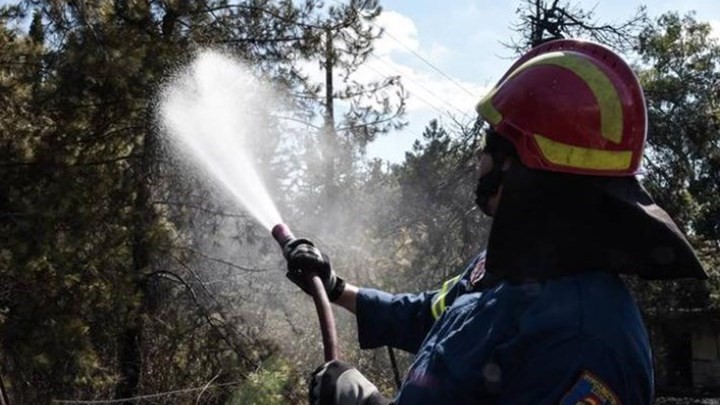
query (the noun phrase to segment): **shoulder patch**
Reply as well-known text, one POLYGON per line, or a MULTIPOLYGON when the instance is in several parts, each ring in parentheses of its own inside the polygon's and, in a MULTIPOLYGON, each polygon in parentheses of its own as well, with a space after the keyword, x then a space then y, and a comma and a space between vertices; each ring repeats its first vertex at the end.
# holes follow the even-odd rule
POLYGON ((558 404, 563 405, 621 405, 621 402, 615 393, 610 389, 608 385, 595 375, 588 371, 583 371, 579 378, 569 391, 568 391, 558 404))

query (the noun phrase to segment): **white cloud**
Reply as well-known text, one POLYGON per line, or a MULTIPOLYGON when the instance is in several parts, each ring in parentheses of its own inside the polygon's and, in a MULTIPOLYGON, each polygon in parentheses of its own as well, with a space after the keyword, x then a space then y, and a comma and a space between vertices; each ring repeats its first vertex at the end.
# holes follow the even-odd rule
POLYGON ((375 53, 380 56, 388 55, 395 51, 408 52, 408 49, 415 51, 419 48, 418 32, 415 23, 408 17, 396 12, 390 11, 383 11, 376 21, 376 24, 385 30, 385 35, 375 43, 375 53))
POLYGON ((399 76, 409 95, 407 102, 408 120, 413 120, 414 113, 428 112, 437 115, 448 113, 462 119, 474 116, 473 108, 475 103, 487 90, 486 86, 449 79, 420 59, 416 54, 420 55, 435 66, 439 65, 439 61, 452 57, 454 52, 439 42, 434 42, 428 46, 423 46, 419 41, 417 28, 413 20, 402 14, 392 11, 385 11, 378 17, 377 24, 385 29, 386 35, 376 43, 375 52, 369 59, 367 64, 358 71, 354 78, 360 81, 381 79, 385 76, 399 76))
POLYGON ((720 20, 710 20, 709 23, 711 27, 711 31, 710 36, 720 41, 720 20))
POLYGON ((441 61, 445 60, 449 58, 453 58, 456 52, 445 46, 437 42, 433 42, 428 52, 429 58, 435 61, 441 61))

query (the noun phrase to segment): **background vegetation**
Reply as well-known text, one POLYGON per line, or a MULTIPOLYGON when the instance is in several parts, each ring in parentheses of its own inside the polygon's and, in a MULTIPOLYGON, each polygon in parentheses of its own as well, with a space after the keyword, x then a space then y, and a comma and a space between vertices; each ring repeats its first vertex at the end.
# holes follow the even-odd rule
MULTIPOLYGON (((0 376, 13 403, 46 403, 63 399, 106 400, 173 392, 145 399, 155 403, 301 403, 306 395, 305 377, 321 359, 313 310, 307 299, 282 278, 283 261, 266 234, 232 202, 223 199, 167 149, 156 130, 153 111, 157 89, 169 72, 187 62, 199 48, 221 48, 248 62, 260 76, 274 83, 291 102, 285 116, 267 115, 267 132, 253 155, 267 171, 265 180, 289 224, 325 247, 339 273, 356 283, 400 292, 433 288, 456 272, 482 245, 490 224, 473 209, 473 150, 481 144, 480 122, 457 122, 446 127, 433 120, 401 164, 392 165, 364 158, 365 146, 393 128, 402 128, 405 97, 401 77, 388 77, 377 82, 355 82, 352 75, 365 61, 382 32, 371 22, 382 12, 377 0, 356 0, 324 7, 319 1, 130 0, 92 1, 32 0, 0 8, 0 300, 0 376), (328 89, 328 82, 314 82, 301 68, 310 61, 347 79, 328 89)), ((596 23, 593 13, 559 1, 523 0, 518 4, 517 36, 507 43, 519 53, 551 37, 570 36, 593 38, 617 49, 633 61, 645 88, 650 124, 644 184, 689 234, 712 278, 707 282, 687 281, 656 283, 629 280, 654 332, 687 311, 717 315, 720 237, 720 45, 710 37, 710 26, 691 15, 668 13, 651 22, 642 10, 617 26, 596 23)), ((338 313, 344 355, 390 394, 394 389, 385 351, 357 352, 353 319, 338 313)), ((658 384, 673 384, 672 357, 657 337, 658 384)))

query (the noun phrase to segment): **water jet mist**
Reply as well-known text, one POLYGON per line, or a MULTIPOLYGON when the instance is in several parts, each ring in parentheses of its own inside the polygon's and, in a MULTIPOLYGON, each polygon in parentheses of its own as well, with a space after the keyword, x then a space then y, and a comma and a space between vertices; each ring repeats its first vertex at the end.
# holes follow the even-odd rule
POLYGON ((269 86, 263 83, 246 67, 229 57, 215 51, 204 51, 199 53, 189 67, 173 77, 163 88, 158 106, 158 113, 161 126, 174 146, 217 182, 263 226, 269 231, 275 225, 282 222, 280 215, 260 178, 259 173, 247 151, 249 137, 267 132, 262 126, 262 118, 255 107, 273 102, 274 98, 269 86))
MULTIPOLYGON (((263 226, 269 231, 283 249, 295 239, 289 228, 282 223, 281 217, 260 177, 257 169, 247 152, 249 137, 267 132, 262 123, 262 115, 255 112, 257 107, 273 101, 273 96, 269 86, 257 78, 243 65, 217 52, 206 51, 198 54, 188 69, 173 77, 162 91, 158 107, 161 126, 178 149, 217 182, 263 226)), ((316 273, 306 271, 305 275, 318 312, 325 351, 325 361, 338 358, 335 324, 330 305, 321 280, 316 273)))

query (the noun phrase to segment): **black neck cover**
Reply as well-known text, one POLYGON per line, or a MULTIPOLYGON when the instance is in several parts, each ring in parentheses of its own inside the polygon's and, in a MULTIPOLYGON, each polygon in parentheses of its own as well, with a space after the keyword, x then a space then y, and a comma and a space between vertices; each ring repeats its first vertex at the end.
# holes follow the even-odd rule
POLYGON ((686 238, 665 211, 656 205, 635 177, 605 177, 567 174, 530 169, 518 162, 505 172, 502 179, 503 189, 500 203, 494 218, 488 243, 486 265, 489 272, 498 277, 513 281, 542 280, 590 271, 603 271, 621 274, 636 274, 647 279, 708 278, 686 238))

